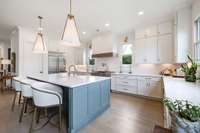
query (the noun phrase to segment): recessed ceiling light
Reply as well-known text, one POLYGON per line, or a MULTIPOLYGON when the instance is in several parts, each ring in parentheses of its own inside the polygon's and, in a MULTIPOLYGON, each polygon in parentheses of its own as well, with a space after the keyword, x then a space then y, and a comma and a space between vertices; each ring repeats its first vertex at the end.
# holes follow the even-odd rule
POLYGON ((87 32, 82 32, 83 35, 87 34, 85 33, 87 32))
POLYGON ((138 11, 138 16, 141 16, 145 14, 143 13, 145 12, 141 11, 139 13, 138 11))
POLYGON ((111 25, 108 23, 106 23, 105 26, 108 27, 111 25))

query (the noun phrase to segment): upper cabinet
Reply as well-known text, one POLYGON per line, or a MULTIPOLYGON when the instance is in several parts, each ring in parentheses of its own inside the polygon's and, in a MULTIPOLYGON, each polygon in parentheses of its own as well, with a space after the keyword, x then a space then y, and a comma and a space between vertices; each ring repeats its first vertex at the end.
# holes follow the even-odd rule
POLYGON ((148 28, 136 30, 135 37, 134 49, 135 57, 135 63, 138 64, 145 64, 172 63, 173 61, 173 50, 174 52, 173 45, 174 44, 173 37, 173 22, 171 21, 167 21, 162 23, 148 27, 148 28))
POLYGON ((190 56, 192 52, 192 18, 192 8, 190 7, 184 7, 186 8, 179 9, 176 14, 175 19, 175 27, 174 25, 175 33, 175 55, 176 63, 185 63, 187 61, 187 57, 188 53, 190 56))
POLYGON ((173 32, 173 22, 171 21, 167 22, 166 22, 158 24, 158 33, 159 35, 172 34, 173 32))
POLYGON ((92 47, 93 57, 101 57, 112 56, 117 53, 117 48, 114 36, 113 35, 111 32, 105 32, 107 33, 103 33, 97 36, 92 39, 92 47))
POLYGON ((136 40, 141 39, 143 39, 149 37, 157 36, 157 32, 158 34, 157 30, 157 26, 155 25, 156 26, 152 26, 144 29, 140 29, 136 30, 135 34, 135 38, 136 40))

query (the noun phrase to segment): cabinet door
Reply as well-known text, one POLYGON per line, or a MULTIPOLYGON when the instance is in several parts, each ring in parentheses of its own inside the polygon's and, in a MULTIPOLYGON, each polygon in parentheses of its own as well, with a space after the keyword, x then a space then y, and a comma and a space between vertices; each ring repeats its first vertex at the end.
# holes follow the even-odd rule
POLYGON ((165 22, 158 25, 158 31, 159 35, 169 34, 173 33, 173 25, 172 21, 167 21, 169 22, 165 22))
POLYGON ((136 30, 135 33, 135 38, 136 40, 141 39, 142 39, 146 38, 147 34, 146 35, 146 30, 144 29, 139 29, 141 30, 136 30))
POLYGON ((138 94, 141 95, 148 96, 147 93, 148 89, 147 91, 147 83, 145 78, 138 78, 138 94))
POLYGON ((138 39, 140 40, 136 40, 135 43, 134 51, 135 55, 135 63, 138 64, 144 63, 147 62, 146 55, 147 50, 146 52, 147 48, 146 50, 146 39, 138 39))
POLYGON ((158 98, 162 98, 162 90, 161 79, 159 78, 153 78, 149 80, 149 87, 148 85, 149 91, 148 92, 148 96, 158 98))
POLYGON ((153 37, 157 36, 158 31, 157 30, 157 25, 153 25, 155 26, 151 26, 146 29, 147 38, 148 37, 153 37))
POLYGON ((168 35, 159 36, 158 39, 158 59, 160 60, 157 60, 161 63, 172 63, 173 61, 174 54, 173 50, 174 52, 173 47, 173 38, 172 34, 168 34, 168 35))
POLYGON ((145 43, 145 47, 146 61, 147 59, 146 63, 157 63, 157 57, 158 59, 157 52, 157 37, 149 37, 151 38, 147 38, 145 43))
POLYGON ((88 85, 88 112, 90 116, 94 115, 99 110, 101 106, 101 92, 100 85, 99 83, 96 83, 88 85))
POLYGON ((104 108, 105 107, 109 106, 110 102, 110 80, 108 80, 100 82, 101 96, 101 104, 104 108))

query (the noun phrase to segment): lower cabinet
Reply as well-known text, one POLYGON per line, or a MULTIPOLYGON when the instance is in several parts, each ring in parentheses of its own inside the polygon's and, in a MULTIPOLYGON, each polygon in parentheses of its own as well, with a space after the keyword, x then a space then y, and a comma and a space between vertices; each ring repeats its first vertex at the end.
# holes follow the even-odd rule
POLYGON ((115 91, 125 92, 128 93, 145 96, 150 97, 157 98, 161 99, 163 94, 162 93, 162 86, 161 77, 157 77, 143 76, 135 76, 130 75, 126 76, 122 75, 113 75, 112 78, 111 83, 111 89, 115 91))

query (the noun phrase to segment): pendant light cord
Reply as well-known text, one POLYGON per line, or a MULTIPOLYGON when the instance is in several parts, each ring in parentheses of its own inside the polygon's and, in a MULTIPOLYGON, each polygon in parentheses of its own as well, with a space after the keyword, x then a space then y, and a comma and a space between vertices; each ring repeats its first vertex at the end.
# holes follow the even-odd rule
POLYGON ((72 12, 72 0, 70 0, 70 16, 72 12))
POLYGON ((38 15, 39 23, 39 32, 41 33, 42 32, 41 27, 42 29, 42 21, 43 17, 39 16, 38 15))

